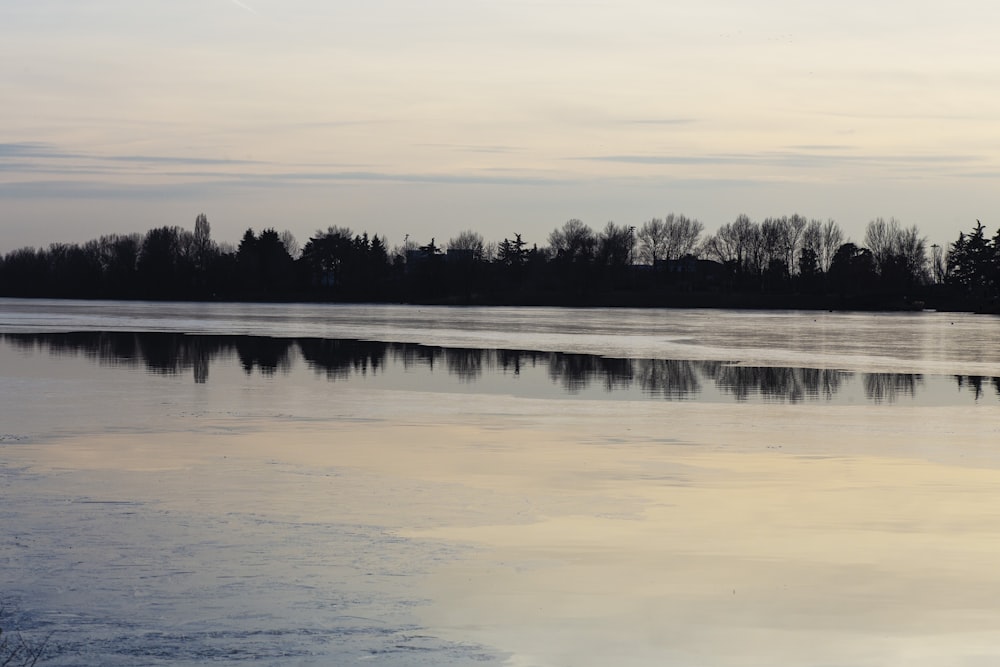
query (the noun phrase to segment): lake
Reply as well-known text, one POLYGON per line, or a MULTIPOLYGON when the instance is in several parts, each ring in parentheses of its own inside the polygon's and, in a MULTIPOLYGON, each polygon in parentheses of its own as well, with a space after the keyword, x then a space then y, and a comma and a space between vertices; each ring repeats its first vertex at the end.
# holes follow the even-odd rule
POLYGON ((993 665, 1000 659, 1000 345, 1000 318, 954 313, 877 313, 94 302, 0 299, 0 564, 0 628, 18 627, 29 640, 50 636, 45 664, 503 665, 544 667, 613 665, 775 666, 993 665))

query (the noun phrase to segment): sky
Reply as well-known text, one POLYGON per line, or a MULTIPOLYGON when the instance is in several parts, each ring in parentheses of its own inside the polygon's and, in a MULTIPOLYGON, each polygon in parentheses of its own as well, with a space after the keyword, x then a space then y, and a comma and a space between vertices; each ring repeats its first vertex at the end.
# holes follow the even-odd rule
POLYGON ((793 214, 837 221, 850 239, 861 242, 867 222, 878 216, 917 226, 929 243, 948 244, 981 219, 992 234, 1000 225, 992 209, 1000 166, 1000 48, 996 44, 1000 3, 976 1, 671 0, 364 0, 2 0, 0 9, 0 252, 174 225, 191 229, 199 212, 207 214, 215 240, 237 242, 247 228, 290 230, 302 244, 317 230, 334 225, 386 236, 389 246, 435 238, 439 245, 468 228, 495 242, 519 234, 530 244, 545 245, 550 232, 574 217, 599 230, 608 222, 634 226, 672 212, 697 218, 709 232, 745 213, 755 220, 793 214))

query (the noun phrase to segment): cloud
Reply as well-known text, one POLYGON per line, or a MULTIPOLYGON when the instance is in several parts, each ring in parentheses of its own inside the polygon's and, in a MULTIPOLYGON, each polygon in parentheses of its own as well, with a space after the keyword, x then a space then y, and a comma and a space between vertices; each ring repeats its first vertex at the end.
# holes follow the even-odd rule
POLYGON ((701 155, 606 155, 574 157, 569 159, 576 160, 646 165, 726 165, 769 166, 803 168, 823 168, 839 166, 882 166, 911 167, 965 165, 981 162, 983 157, 963 154, 895 154, 847 155, 821 151, 846 151, 848 147, 831 146, 827 147, 812 147, 823 150, 809 150, 767 151, 752 153, 720 153, 701 155))
POLYGON ((89 179, 30 180, 0 183, 0 199, 144 199, 160 197, 191 197, 213 195, 235 190, 269 190, 319 186, 332 186, 368 183, 474 186, 505 186, 532 187, 573 185, 573 180, 481 173, 453 174, 388 173, 360 171, 317 171, 258 173, 231 173, 211 174, 188 172, 166 174, 173 179, 157 182, 124 183, 89 179))
POLYGON ((256 15, 260 14, 254 9, 248 6, 239 0, 231 0, 232 3, 246 11, 256 15))
POLYGON ((142 155, 107 155, 64 151, 52 144, 41 142, 17 142, 13 143, 0 143, 0 171, 17 171, 21 172, 77 174, 84 173, 113 173, 121 169, 112 165, 128 165, 147 164, 205 166, 244 165, 262 165, 267 163, 261 161, 182 156, 142 155))
POLYGON ((69 157, 72 155, 55 152, 50 144, 39 142, 14 142, 12 143, 0 143, 0 158, 11 156, 16 157, 69 157))
POLYGON ((843 144, 816 144, 812 145, 797 145, 789 146, 787 150, 800 151, 839 151, 857 149, 857 147, 855 146, 843 144))
POLYGON ((89 154, 59 150, 54 144, 41 142, 17 142, 13 143, 0 143, 0 157, 8 156, 44 158, 53 159, 83 159, 99 161, 132 162, 188 163, 197 164, 259 164, 259 162, 243 160, 235 160, 223 158, 179 157, 174 156, 142 155, 115 155, 89 154))
POLYGON ((420 183, 474 185, 518 185, 523 186, 556 185, 567 183, 567 180, 545 178, 489 175, 479 171, 459 174, 448 173, 440 174, 400 174, 373 172, 310 172, 287 174, 275 174, 269 177, 277 180, 306 181, 372 181, 406 183, 420 183))
POLYGON ((418 147, 438 148, 461 152, 496 154, 507 154, 521 152, 525 150, 523 147, 506 145, 485 145, 463 144, 431 143, 414 144, 418 147))
POLYGON ((44 174, 68 176, 73 175, 97 175, 101 174, 112 175, 120 175, 124 173, 121 168, 115 167, 86 166, 69 164, 65 165, 41 165, 35 162, 25 161, 0 161, 0 172, 23 174, 44 174))
MULTIPOLYGON (((201 189, 243 187, 267 188, 329 183, 361 183, 365 182, 524 186, 559 185, 566 180, 518 170, 479 169, 440 173, 396 173, 363 168, 369 165, 349 164, 286 164, 275 162, 192 156, 86 154, 61 150, 57 145, 40 142, 0 143, 0 173, 21 175, 20 179, 0 184, 0 195, 22 197, 46 196, 95 197, 171 192, 195 186, 201 189)), ((498 152, 515 151, 517 147, 441 145, 456 150, 498 152)))
POLYGON ((0 199, 19 199, 24 200, 39 199, 49 201, 56 199, 89 200, 146 200, 157 197, 170 196, 194 196, 211 192, 216 185, 209 183, 157 184, 124 184, 87 180, 47 180, 0 183, 0 199))
POLYGON ((625 121, 627 124, 650 125, 681 125, 692 124, 698 122, 696 118, 663 118, 661 119, 637 119, 625 121))
POLYGON ((225 158, 174 157, 168 156, 123 155, 125 156, 116 156, 98 157, 94 159, 116 162, 156 164, 179 164, 202 165, 252 165, 269 164, 263 161, 247 160, 237 160, 225 158))

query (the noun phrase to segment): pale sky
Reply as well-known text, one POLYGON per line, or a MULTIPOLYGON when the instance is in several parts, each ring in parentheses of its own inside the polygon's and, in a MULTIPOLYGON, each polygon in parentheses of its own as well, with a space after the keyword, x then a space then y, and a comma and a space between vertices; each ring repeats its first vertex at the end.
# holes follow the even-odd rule
POLYGON ((754 219, 793 214, 836 220, 853 240, 861 241, 866 222, 879 216, 918 226, 930 243, 949 243, 981 219, 992 234, 1000 225, 994 190, 1000 176, 1000 3, 975 1, 660 0, 491 0, 2 0, 0 15, 0 251, 176 224, 191 229, 198 212, 207 213, 216 240, 236 242, 247 227, 290 229, 303 244, 316 229, 337 225, 387 236, 390 245, 435 237, 440 244, 466 228, 497 241, 520 232, 528 243, 545 244, 549 232, 576 217, 598 230, 610 220, 629 226, 675 211, 699 219, 710 232, 744 212, 754 219))

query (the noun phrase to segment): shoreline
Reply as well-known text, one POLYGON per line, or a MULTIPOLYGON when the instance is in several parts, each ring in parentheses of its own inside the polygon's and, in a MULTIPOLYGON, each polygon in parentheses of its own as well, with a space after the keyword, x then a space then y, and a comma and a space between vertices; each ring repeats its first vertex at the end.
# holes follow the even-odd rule
POLYGON ((992 315, 1000 315, 1000 304, 965 302, 957 303, 935 298, 915 299, 884 297, 877 295, 824 296, 748 293, 703 292, 649 294, 641 292, 595 292, 568 297, 545 293, 530 293, 504 297, 492 295, 473 295, 468 298, 449 297, 410 299, 339 299, 313 294, 218 296, 203 298, 186 298, 178 295, 159 297, 134 297, 107 295, 77 296, 46 296, 0 295, 0 299, 69 301, 74 302, 119 301, 124 302, 236 304, 383 305, 459 307, 505 307, 582 309, 587 308, 666 309, 723 309, 757 311, 875 312, 947 312, 992 315))

